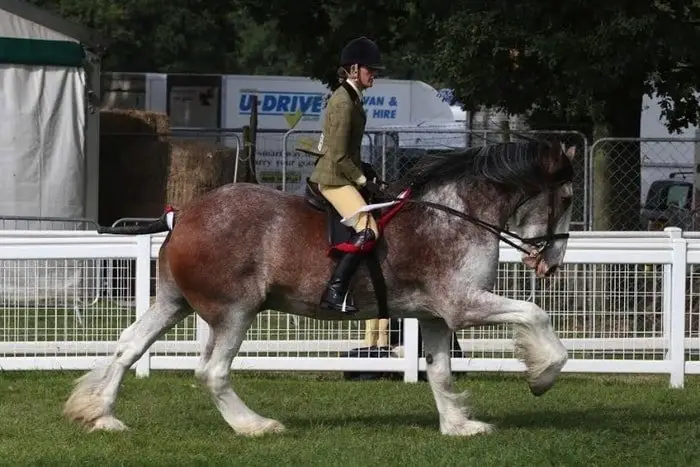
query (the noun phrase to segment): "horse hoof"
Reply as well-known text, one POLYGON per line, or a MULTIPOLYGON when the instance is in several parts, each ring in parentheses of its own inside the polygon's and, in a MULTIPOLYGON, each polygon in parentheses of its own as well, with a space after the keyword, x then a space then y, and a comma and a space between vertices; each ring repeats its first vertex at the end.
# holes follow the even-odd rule
POLYGON ((468 437, 480 434, 488 434, 494 431, 494 426, 490 424, 483 422, 472 420, 466 420, 464 422, 446 427, 441 430, 443 435, 468 437))
POLYGON ((538 397, 543 395, 553 387, 559 374, 560 374, 561 370, 568 360, 564 358, 559 361, 550 364, 539 376, 528 383, 530 391, 534 396, 538 397))
POLYGON ((112 416, 104 416, 95 420, 92 424, 92 426, 89 430, 89 432, 98 431, 124 431, 129 428, 122 422, 116 418, 112 416))
POLYGON ((278 434, 283 432, 287 429, 281 422, 271 419, 266 419, 258 423, 252 424, 244 428, 235 430, 241 435, 249 437, 256 437, 271 434, 278 434))

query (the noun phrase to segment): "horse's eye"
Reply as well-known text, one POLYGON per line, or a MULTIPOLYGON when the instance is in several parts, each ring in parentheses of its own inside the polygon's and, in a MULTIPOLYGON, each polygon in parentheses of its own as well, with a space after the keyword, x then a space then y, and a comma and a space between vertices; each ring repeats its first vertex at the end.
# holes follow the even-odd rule
POLYGON ((564 210, 568 209, 572 202, 572 196, 563 196, 562 199, 562 204, 563 210, 564 210))

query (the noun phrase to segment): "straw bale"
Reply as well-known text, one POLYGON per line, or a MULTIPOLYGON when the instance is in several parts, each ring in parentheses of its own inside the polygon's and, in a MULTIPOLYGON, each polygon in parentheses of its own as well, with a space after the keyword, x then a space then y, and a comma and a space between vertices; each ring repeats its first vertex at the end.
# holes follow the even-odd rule
POLYGON ((171 145, 169 171, 167 179, 166 198, 167 203, 177 209, 205 193, 223 185, 233 182, 235 159, 235 150, 222 145, 203 141, 187 140, 172 140, 171 145))
POLYGON ((100 163, 99 222, 104 225, 110 225, 116 220, 123 217, 157 217, 162 214, 165 203, 165 189, 168 170, 170 146, 164 133, 169 133, 169 120, 166 114, 129 109, 112 109, 100 111, 100 163))
POLYGON ((179 208, 187 202, 219 186, 232 182, 236 155, 233 150, 223 145, 197 140, 176 140, 166 134, 170 131, 168 115, 129 109, 113 109, 101 111, 99 222, 103 225, 110 225, 119 218, 128 217, 155 218, 161 215, 166 204, 179 208))
POLYGON ((106 134, 110 133, 114 134, 145 133, 163 135, 169 133, 170 129, 169 118, 167 114, 156 112, 133 109, 105 109, 100 112, 100 119, 101 133, 106 134))

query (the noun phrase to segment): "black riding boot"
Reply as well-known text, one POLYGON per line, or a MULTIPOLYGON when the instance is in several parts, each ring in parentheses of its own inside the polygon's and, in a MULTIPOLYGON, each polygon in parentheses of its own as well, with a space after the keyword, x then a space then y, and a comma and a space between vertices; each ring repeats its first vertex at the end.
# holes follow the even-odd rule
MULTIPOLYGON (((353 299, 348 292, 349 283, 358 266, 362 259, 362 253, 343 253, 341 258, 337 262, 336 266, 328 282, 320 304, 322 308, 328 309, 345 313, 355 313, 359 310, 354 305, 353 299)), ((373 241, 375 238, 374 232, 369 228, 354 234, 351 238, 351 243, 356 246, 360 246, 368 241, 373 241)))

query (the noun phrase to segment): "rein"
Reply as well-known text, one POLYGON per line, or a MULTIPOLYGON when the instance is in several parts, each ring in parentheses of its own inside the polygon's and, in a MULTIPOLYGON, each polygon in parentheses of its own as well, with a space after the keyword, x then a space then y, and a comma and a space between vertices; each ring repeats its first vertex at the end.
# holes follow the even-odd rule
MULTIPOLYGON (((438 210, 467 221, 484 229, 492 233, 502 241, 514 248, 528 255, 532 253, 503 235, 507 235, 527 245, 531 245, 541 252, 549 246, 553 241, 567 239, 570 237, 569 233, 560 233, 558 234, 554 232, 555 223, 553 208, 553 200, 555 191, 552 187, 549 192, 549 208, 547 228, 547 233, 544 235, 526 238, 508 230, 482 220, 469 214, 438 203, 422 200, 410 199, 391 198, 392 201, 396 201, 421 205, 438 210)), ((525 202, 531 198, 528 198, 517 205, 516 210, 525 202)))
POLYGON ((551 217, 551 205, 550 208, 550 219, 548 222, 548 230, 547 234, 535 237, 523 237, 513 232, 482 220, 468 214, 440 204, 428 201, 418 200, 407 200, 407 202, 428 207, 439 210, 472 223, 492 233, 502 241, 516 249, 528 255, 533 253, 512 241, 504 235, 514 238, 524 244, 530 245, 541 250, 545 249, 551 242, 562 239, 569 239, 569 233, 562 233, 558 234, 554 233, 554 226, 551 217))

